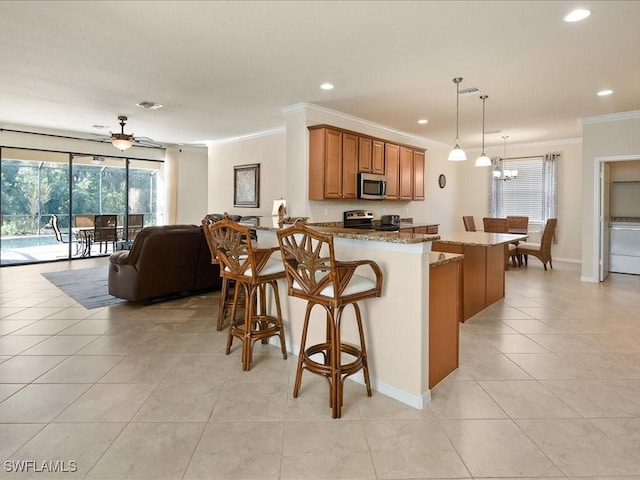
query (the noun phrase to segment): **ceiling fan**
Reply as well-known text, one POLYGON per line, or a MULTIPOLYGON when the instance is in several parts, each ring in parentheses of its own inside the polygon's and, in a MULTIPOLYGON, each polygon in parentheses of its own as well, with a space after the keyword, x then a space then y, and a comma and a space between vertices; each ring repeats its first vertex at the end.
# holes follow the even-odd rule
POLYGON ((118 116, 118 119, 121 126, 121 132, 117 133, 111 132, 111 138, 106 140, 111 142, 113 146, 123 151, 134 145, 158 148, 164 146, 163 145, 147 137, 134 137, 134 134, 128 134, 124 133, 124 128, 127 120, 127 116, 118 116))

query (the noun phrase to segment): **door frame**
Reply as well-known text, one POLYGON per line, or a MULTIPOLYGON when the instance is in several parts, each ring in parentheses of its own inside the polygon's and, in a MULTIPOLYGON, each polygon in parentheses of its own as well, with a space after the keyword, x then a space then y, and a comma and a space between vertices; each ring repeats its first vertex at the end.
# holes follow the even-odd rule
POLYGON ((614 156, 596 157, 594 164, 593 188, 595 193, 594 198, 592 217, 594 219, 593 236, 594 240, 593 245, 593 267, 594 277, 593 281, 598 282, 603 281, 600 277, 601 242, 602 236, 602 223, 600 219, 602 196, 602 189, 600 175, 602 171, 604 163, 610 163, 624 161, 636 161, 640 160, 640 155, 624 155, 614 156))

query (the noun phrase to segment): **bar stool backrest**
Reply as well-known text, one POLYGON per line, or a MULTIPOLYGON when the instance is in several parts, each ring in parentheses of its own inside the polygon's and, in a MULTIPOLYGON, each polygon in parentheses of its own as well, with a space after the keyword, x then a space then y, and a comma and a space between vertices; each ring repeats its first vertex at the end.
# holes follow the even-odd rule
POLYGON ((323 234, 305 225, 303 221, 297 220, 293 226, 277 232, 278 239, 289 287, 289 295, 313 301, 321 304, 335 306, 363 299, 381 295, 382 281, 382 273, 376 263, 368 260, 340 262, 335 259, 333 236, 323 234), (377 280, 371 282, 371 288, 363 289, 353 288, 354 282, 350 283, 357 267, 363 265, 370 265, 377 280))
POLYGON ((257 248, 253 245, 254 231, 248 227, 237 223, 230 219, 226 218, 215 223, 206 225, 206 216, 202 226, 208 229, 206 236, 210 246, 214 245, 215 256, 221 267, 221 275, 235 280, 244 281, 250 279, 257 281, 259 275, 269 260, 274 249, 263 249, 257 248))

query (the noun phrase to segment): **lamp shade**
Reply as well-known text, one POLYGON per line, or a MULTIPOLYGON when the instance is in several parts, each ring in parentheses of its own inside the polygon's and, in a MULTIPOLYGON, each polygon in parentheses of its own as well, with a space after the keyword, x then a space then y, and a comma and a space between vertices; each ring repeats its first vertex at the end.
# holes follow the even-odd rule
POLYGON ((490 158, 486 156, 483 151, 480 157, 477 158, 475 162, 475 166, 478 167, 492 166, 492 162, 490 158))
POLYGON ((112 141, 112 145, 117 148, 123 151, 129 148, 133 145, 130 135, 122 134, 113 134, 112 141))
POLYGON ((466 153, 463 151, 457 143, 453 150, 449 153, 448 160, 451 161, 466 161, 467 159, 466 153))

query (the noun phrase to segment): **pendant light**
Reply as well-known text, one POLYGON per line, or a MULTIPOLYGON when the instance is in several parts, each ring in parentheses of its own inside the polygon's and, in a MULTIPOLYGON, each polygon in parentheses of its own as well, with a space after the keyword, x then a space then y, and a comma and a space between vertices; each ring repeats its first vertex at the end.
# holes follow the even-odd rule
POLYGON ((479 97, 483 100, 482 130, 482 151, 480 157, 477 158, 475 164, 476 167, 480 167, 491 166, 492 162, 490 158, 485 155, 484 147, 485 145, 485 102, 489 95, 483 95, 479 97))
POLYGON ((459 85, 463 78, 457 77, 452 80, 456 85, 456 134, 455 147, 450 153, 448 157, 448 161, 463 161, 467 160, 465 152, 460 148, 459 143, 459 85))
MULTIPOLYGON (((493 171, 493 176, 495 180, 502 180, 506 181, 511 180, 516 178, 518 174, 518 170, 503 170, 504 171, 496 170, 493 171)), ((502 136, 504 143, 504 149, 503 158, 500 160, 503 161, 507 158, 506 155, 506 143, 509 136, 502 136)))

